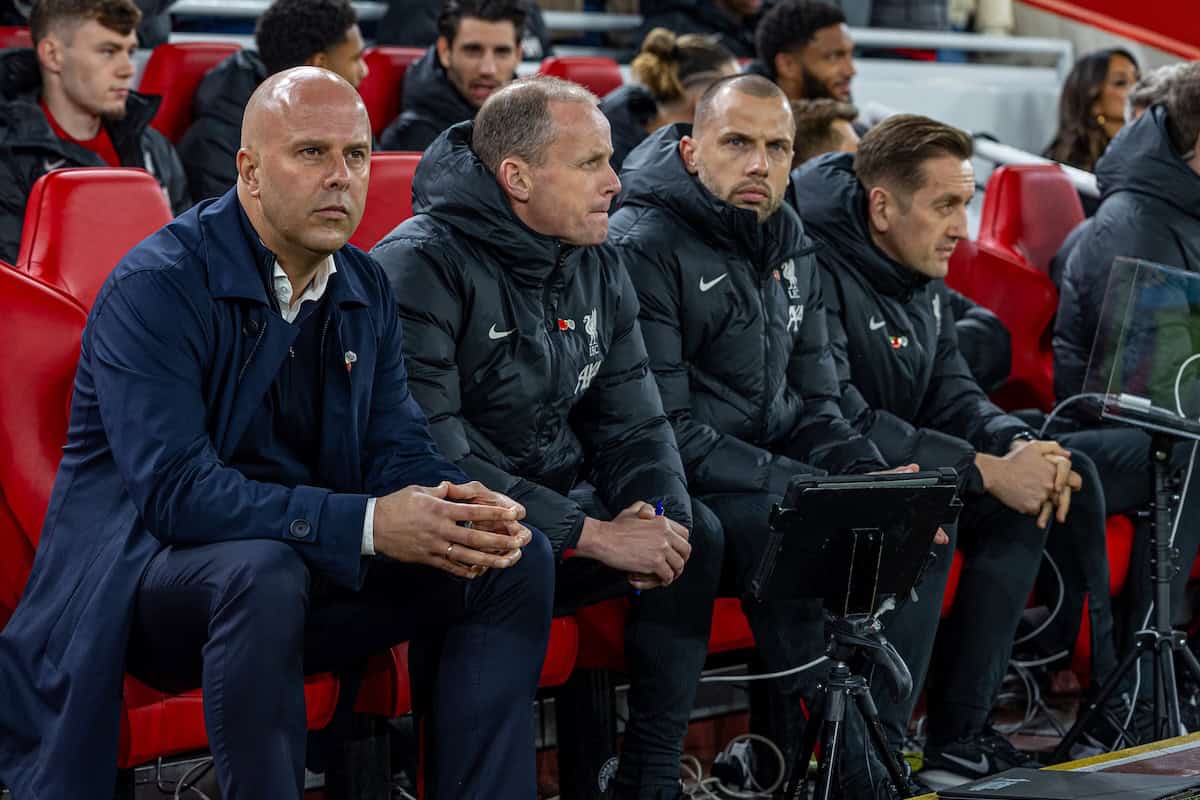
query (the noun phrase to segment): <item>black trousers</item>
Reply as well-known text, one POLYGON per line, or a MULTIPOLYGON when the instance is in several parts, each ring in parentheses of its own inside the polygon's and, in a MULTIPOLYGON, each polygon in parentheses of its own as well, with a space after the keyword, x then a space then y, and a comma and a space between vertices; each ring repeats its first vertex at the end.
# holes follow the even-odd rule
MULTIPOLYGON (((704 504, 693 500, 693 527, 690 533, 691 554, 681 576, 667 587, 634 593, 625 575, 593 560, 576 557, 563 562, 558 569, 554 613, 565 615, 585 605, 625 594, 631 599, 625 632, 625 658, 630 684, 628 697, 629 717, 626 723, 618 770, 613 782, 615 798, 657 797, 664 790, 672 797, 679 784, 679 763, 698 684, 705 660, 724 544, 721 522, 704 504)), ((580 484, 569 494, 590 517, 607 521, 613 517, 589 484, 580 484)))
POLYGON ((553 568, 550 544, 536 531, 521 560, 507 570, 492 570, 469 582, 435 569, 375 558, 360 592, 330 586, 310 572, 295 548, 280 541, 256 539, 165 549, 151 561, 138 588, 128 661, 130 673, 167 692, 203 687, 205 722, 224 800, 303 797, 306 733, 304 674, 358 667, 367 657, 401 641, 436 642, 438 664, 426 696, 413 699, 431 708, 426 797, 531 799, 536 793, 532 707, 548 636, 552 602, 553 568))

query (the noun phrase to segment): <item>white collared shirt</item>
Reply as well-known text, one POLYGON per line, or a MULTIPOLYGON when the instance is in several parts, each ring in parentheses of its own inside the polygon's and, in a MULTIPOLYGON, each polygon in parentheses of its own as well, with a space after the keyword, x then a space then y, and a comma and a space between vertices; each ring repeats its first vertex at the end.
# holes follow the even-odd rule
MULTIPOLYGON (((316 273, 299 297, 293 302, 293 289, 290 279, 276 260, 273 275, 273 289, 283 317, 289 323, 294 323, 303 303, 310 301, 317 302, 321 300, 328 286, 330 276, 337 271, 332 254, 318 268, 316 273)), ((374 555, 373 536, 373 518, 376 498, 368 498, 363 526, 361 555, 374 555)))

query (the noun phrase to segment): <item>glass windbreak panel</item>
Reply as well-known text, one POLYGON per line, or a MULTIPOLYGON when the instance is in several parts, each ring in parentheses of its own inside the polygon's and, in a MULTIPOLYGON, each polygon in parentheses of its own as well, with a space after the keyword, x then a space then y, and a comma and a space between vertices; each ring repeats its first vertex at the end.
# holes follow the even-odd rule
POLYGON ((1103 418, 1181 437, 1200 439, 1200 274, 1135 259, 1117 258, 1113 263, 1083 389, 1100 395, 1103 418))

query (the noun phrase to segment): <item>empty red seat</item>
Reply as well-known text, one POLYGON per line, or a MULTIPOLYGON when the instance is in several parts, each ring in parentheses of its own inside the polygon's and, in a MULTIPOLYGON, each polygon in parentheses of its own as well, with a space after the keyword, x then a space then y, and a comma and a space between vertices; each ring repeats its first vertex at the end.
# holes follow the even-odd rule
POLYGON ((364 61, 368 69, 368 74, 358 87, 369 114, 373 135, 378 136, 398 115, 401 109, 401 99, 404 75, 409 65, 416 61, 427 51, 423 48, 387 46, 374 46, 364 52, 364 61))
POLYGON ((131 248, 172 219, 172 215, 162 189, 153 176, 143 170, 127 168, 75 168, 51 171, 35 182, 28 198, 16 268, 64 291, 89 311, 106 277, 131 248))
POLYGON ((1058 292, 1047 275, 1021 260, 998 251, 985 243, 962 240, 954 252, 946 282, 950 286, 996 314, 1011 334, 1012 362, 1009 381, 992 397, 1002 408, 1013 409, 1035 407, 1047 412, 1054 403, 1053 378, 1053 358, 1051 346, 1052 324, 1058 305, 1058 292))
POLYGON ((583 86, 601 98, 624 83, 617 61, 610 58, 585 56, 555 56, 544 59, 541 63, 539 73, 572 81, 583 86))
POLYGON ((371 156, 371 170, 364 215, 350 242, 367 251, 400 223, 412 216, 412 184, 414 175, 422 153, 392 152, 376 152, 371 156))
POLYGON ((32 47, 32 40, 29 28, 22 26, 0 26, 0 48, 27 48, 32 47))
POLYGON ((163 44, 154 48, 144 70, 138 89, 142 93, 161 96, 162 102, 151 124, 156 129, 173 142, 178 142, 193 121, 193 97, 198 85, 207 72, 241 48, 238 44, 227 42, 190 42, 177 44, 163 44))
POLYGON ((1048 275, 1050 262, 1071 230, 1084 219, 1084 212, 1076 189, 1061 168, 1055 164, 1009 165, 998 167, 989 180, 985 194, 978 240, 1004 254, 1028 264, 1048 275))

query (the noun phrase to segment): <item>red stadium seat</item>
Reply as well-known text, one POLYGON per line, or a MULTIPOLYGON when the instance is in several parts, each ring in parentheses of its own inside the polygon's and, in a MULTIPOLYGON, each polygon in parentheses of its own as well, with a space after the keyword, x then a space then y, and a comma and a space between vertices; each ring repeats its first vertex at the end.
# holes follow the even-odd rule
POLYGON ((369 114, 373 136, 379 136, 398 115, 401 109, 401 99, 404 75, 408 67, 426 53, 425 48, 386 46, 376 46, 367 49, 364 54, 364 61, 368 69, 368 74, 358 87, 369 114))
POLYGON ((0 26, 0 48, 28 48, 32 47, 32 40, 29 27, 21 26, 0 26))
POLYGON ((207 72, 241 48, 238 44, 226 42, 191 42, 176 44, 163 44, 154 48, 144 70, 138 89, 142 93, 161 96, 162 102, 151 124, 156 129, 176 144, 193 121, 193 97, 198 85, 207 72))
MULTIPOLYGON (((0 268, 0 359, 6 366, 6 383, 0 390, 0 449, 0 488, 6 503, 0 510, 0 563, 1 599, 19 597, 30 568, 65 440, 70 396, 86 314, 82 306, 61 291, 8 266, 0 268)), ((120 732, 119 767, 129 768, 162 756, 204 749, 206 745, 200 692, 196 691, 177 695, 162 694, 127 676, 120 732)), ((338 683, 325 673, 307 678, 305 689, 310 727, 320 727, 328 723, 336 703, 338 683)), ((13 609, 7 608, 0 621, 6 622, 13 609)))
POLYGON ((541 63, 539 73, 572 81, 583 86, 601 98, 623 84, 623 79, 617 62, 610 58, 585 56, 556 56, 544 59, 541 63))
POLYGON ((143 170, 126 168, 74 168, 50 171, 34 184, 27 202, 17 268, 64 291, 89 311, 100 288, 110 272, 132 247, 171 220, 172 215, 162 189, 153 176, 143 170))
POLYGON ((1047 276, 1029 264, 1000 252, 984 242, 960 241, 951 259, 946 284, 997 314, 1012 336, 1012 365, 1009 381, 992 397, 1002 408, 1013 409, 1035 407, 1047 412, 1054 403, 1053 380, 1053 360, 1051 346, 1052 322, 1057 311, 1058 292, 1047 276))
POLYGON ((371 170, 364 215, 350 242, 364 250, 368 250, 400 223, 412 216, 412 183, 414 175, 422 153, 378 152, 371 156, 371 170))
POLYGON ((1085 218, 1077 191, 1060 167, 1054 164, 1000 166, 990 177, 985 194, 978 240, 1004 254, 1030 265, 1048 275, 1050 262, 1071 230, 1085 218))

